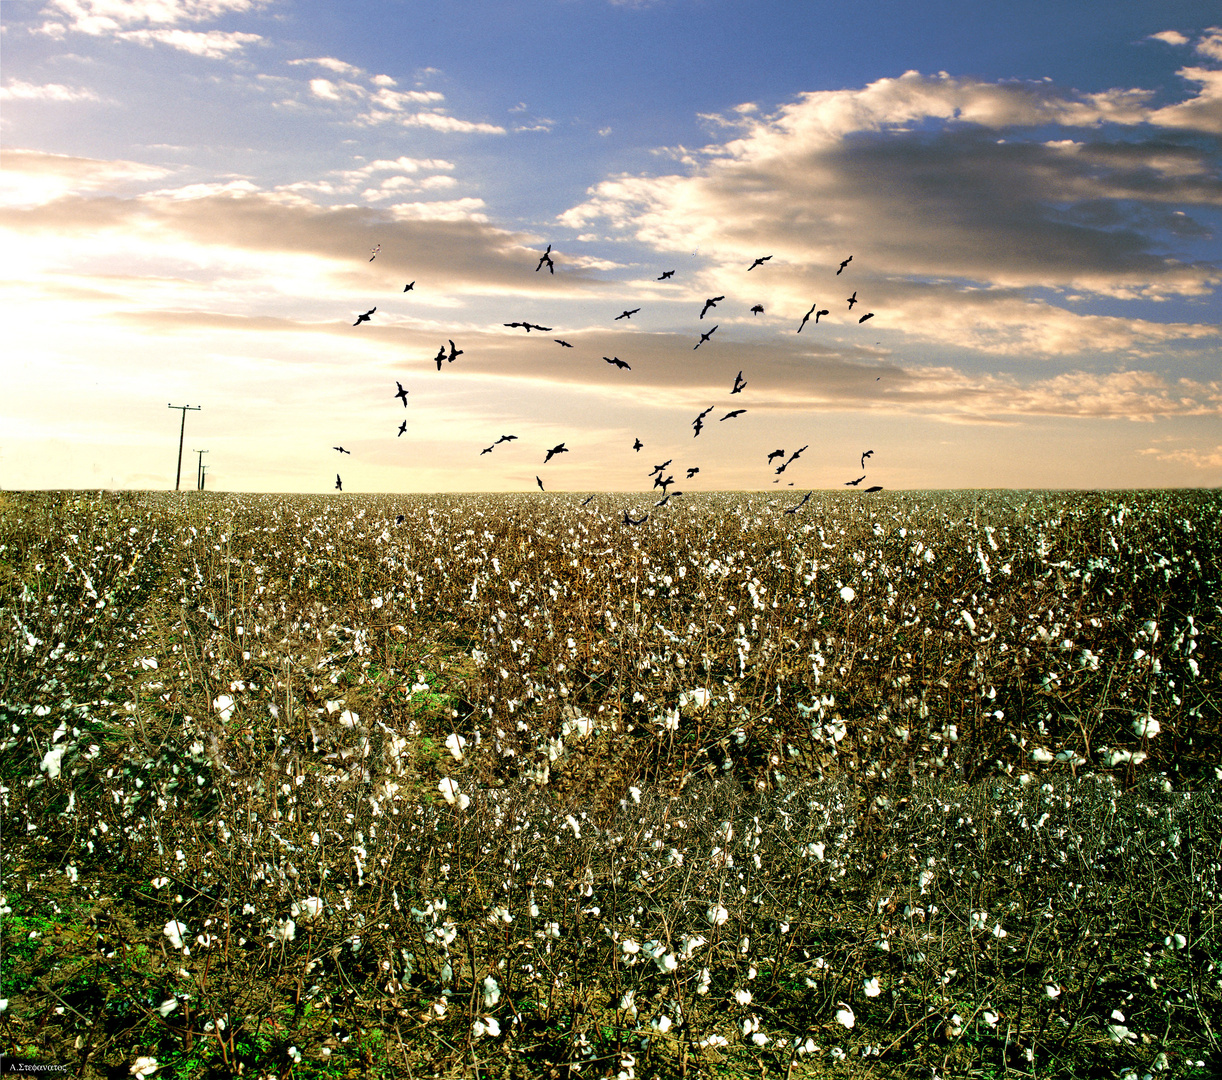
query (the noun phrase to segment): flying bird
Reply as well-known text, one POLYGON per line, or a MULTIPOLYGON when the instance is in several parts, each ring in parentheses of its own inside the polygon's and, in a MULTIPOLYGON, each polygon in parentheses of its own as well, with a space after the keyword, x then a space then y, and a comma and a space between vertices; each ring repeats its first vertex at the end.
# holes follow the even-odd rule
POLYGON ((663 471, 673 462, 673 459, 669 459, 668 461, 660 465, 654 466, 649 475, 652 476, 656 474, 660 476, 663 471))
POLYGON ((590 501, 594 498, 594 494, 592 494, 588 497, 582 501, 581 505, 583 506, 588 505, 590 501))
POLYGON ((658 281, 662 281, 670 279, 674 275, 675 271, 674 270, 670 271, 662 272, 661 276, 656 279, 658 281))
POLYGON ((873 312, 869 312, 861 317, 859 320, 859 324, 862 323, 875 316, 873 312))
POLYGON ((715 406, 711 406, 698 415, 698 416, 693 422, 693 426, 695 430, 694 438, 699 435, 703 427, 703 418, 715 408, 715 406))
POLYGON ((544 486, 540 478, 536 476, 537 485, 541 491, 545 491, 544 486))
POLYGON ((795 514, 797 510, 804 506, 811 496, 811 492, 808 492, 799 503, 792 507, 785 509, 785 514, 795 514))
POLYGON ((573 348, 571 344, 566 341, 559 339, 554 339, 554 341, 564 347, 573 348))
POLYGON ((634 519, 630 517, 626 509, 623 511, 623 523, 626 525, 631 525, 633 526, 643 524, 648 518, 649 514, 647 512, 641 519, 634 519))
POLYGON ((402 401, 405 408, 407 407, 407 396, 409 392, 403 387, 399 381, 396 381, 396 385, 398 389, 397 392, 394 396, 402 401))
POLYGON ((457 357, 464 354, 464 350, 456 350, 455 345, 452 339, 448 339, 450 350, 447 358, 449 362, 453 362, 457 357))
POLYGON ((712 327, 708 332, 702 334, 700 340, 693 348, 693 350, 698 349, 700 345, 708 341, 716 330, 719 324, 712 327))
POLYGON ((438 370, 439 372, 446 357, 446 350, 444 345, 443 345, 434 359, 438 370))
POLYGON ((674 483, 674 476, 672 475, 664 478, 660 474, 655 480, 653 488, 661 487, 665 494, 670 484, 674 483))
POLYGON ((358 316, 357 321, 352 325, 355 326, 360 325, 361 323, 370 321, 371 316, 376 310, 376 306, 365 313, 358 316))
POLYGON ((371 251, 371 255, 369 260, 371 263, 380 251, 382 246, 382 245, 378 243, 371 251))
POLYGON ((756 258, 750 267, 748 267, 748 273, 756 267, 762 265, 773 257, 772 255, 766 257, 756 258))
POLYGON ((548 332, 552 330, 552 328, 526 322, 510 322, 502 325, 513 328, 525 328, 528 334, 532 329, 548 332))
POLYGON ((857 486, 867 477, 864 475, 854 480, 846 482, 844 486, 857 486))
POLYGON ((339 474, 337 473, 335 486, 336 490, 342 491, 342 480, 339 474))
POLYGON ((849 310, 851 311, 854 305, 858 302, 857 298, 857 294, 855 290, 851 297, 847 298, 847 302, 849 306, 849 310))
POLYGON ((692 467, 687 469, 687 479, 690 480, 696 474, 700 472, 700 467, 692 467))
POLYGON ((405 515, 400 514, 396 516, 396 524, 402 524, 405 519, 405 515))
POLYGON ((719 419, 722 421, 736 417, 748 411, 744 408, 731 411, 719 419))
POLYGON ((492 452, 495 444, 483 449, 480 452, 480 456, 492 452))
POLYGON ((829 309, 821 309, 815 313, 815 321, 818 325, 819 318, 823 315, 829 314, 829 309))
POLYGON ((615 322, 625 318, 630 319, 632 315, 640 312, 639 306, 638 309, 624 310, 621 315, 615 317, 615 322))
POLYGON ((643 448, 643 444, 640 439, 635 437, 633 447, 634 451, 639 452, 643 448))
POLYGON ((875 451, 869 450, 862 453, 861 458, 861 467, 865 468, 865 463, 866 459, 872 457, 875 451))
POLYGON ((771 461, 778 457, 784 457, 785 453, 784 449, 778 449, 768 454, 768 463, 771 464, 771 461))
POLYGON ((552 457, 560 453, 569 452, 564 443, 561 443, 546 452, 545 464, 550 461, 552 457))
POLYGON ((611 358, 603 356, 604 360, 609 364, 613 365, 620 369, 624 369, 631 370, 631 366, 617 357, 611 358))
POLYGON ((536 268, 537 273, 545 263, 548 265, 550 273, 554 274, 554 264, 550 256, 551 249, 551 245, 549 244, 544 254, 540 257, 539 262, 536 268))
POLYGON ((734 385, 731 391, 731 394, 739 394, 746 384, 742 377, 742 371, 740 370, 734 382, 734 385))
POLYGON ((763 305, 757 304, 750 309, 754 316, 764 312, 763 305))
POLYGON ((805 314, 799 327, 796 333, 801 333, 804 326, 805 326, 811 315, 815 313, 817 306, 816 302, 806 314, 805 314))
POLYGON ((351 452, 340 446, 332 447, 336 450, 343 454, 351 454, 351 452))
POLYGON ((870 493, 877 492, 883 490, 882 485, 876 485, 864 489, 864 493, 870 493))
POLYGON ((847 267, 848 263, 852 261, 853 256, 851 255, 846 259, 841 262, 837 271, 837 276, 847 267))
POLYGON ((661 500, 655 503, 655 507, 661 507, 666 505, 671 497, 669 493, 666 493, 661 500))
POLYGON ((502 435, 493 445, 498 445, 504 442, 516 440, 518 437, 515 435, 502 435))
POLYGON ((400 437, 405 433, 407 425, 406 419, 400 425, 397 437, 400 437))
POLYGON ((707 311, 711 308, 715 307, 718 302, 725 299, 724 295, 711 298, 707 298, 701 312, 700 317, 702 319, 707 311))
POLYGON ((790 456, 782 465, 775 470, 776 474, 779 475, 784 472, 788 465, 799 457, 805 449, 807 449, 809 444, 792 453, 790 456))
POLYGON ((404 289, 404 293, 414 290, 415 280, 406 285, 404 289))

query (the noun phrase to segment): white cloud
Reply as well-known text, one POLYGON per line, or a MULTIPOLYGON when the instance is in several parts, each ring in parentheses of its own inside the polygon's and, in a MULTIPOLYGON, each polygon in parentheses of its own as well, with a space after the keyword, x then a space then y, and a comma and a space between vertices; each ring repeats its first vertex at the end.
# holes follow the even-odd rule
MULTIPOLYGON (((1199 67, 1185 67, 1176 73, 1187 81, 1199 84, 1200 89, 1196 96, 1184 102, 1153 111, 1149 115, 1150 122, 1171 127, 1199 131, 1215 135, 1222 134, 1222 70, 1199 67)), ((1218 48, 1222 52, 1222 41, 1218 48)))
POLYGON ((1213 447, 1173 449, 1154 447, 1139 450, 1140 454, 1153 457, 1160 462, 1185 465, 1198 470, 1205 470, 1222 468, 1222 443, 1213 447))
POLYGON ((99 101, 99 97, 93 90, 67 87, 61 84, 51 84, 35 85, 19 80, 12 80, 0 89, 0 100, 27 100, 60 102, 99 101))
POLYGON ((1173 30, 1168 30, 1148 35, 1149 40, 1161 41, 1169 45, 1178 46, 1186 45, 1190 39, 1181 32, 1173 30))
POLYGON ((1197 53, 1209 59, 1222 62, 1222 27, 1209 27, 1200 37, 1194 47, 1197 53))
POLYGON ((346 75, 350 77, 356 77, 364 74, 362 69, 346 62, 332 57, 316 57, 312 58, 301 58, 288 61, 288 65, 295 66, 314 64, 321 66, 338 74, 346 75))
POLYGON ((506 128, 488 123, 461 120, 439 112, 420 112, 407 115, 392 117, 388 114, 370 114, 371 120, 396 119, 405 127, 421 126, 443 133, 467 133, 506 134, 506 128))
POLYGON ((251 12, 265 5, 266 0, 50 0, 44 11, 49 17, 39 30, 58 39, 71 31, 98 37, 110 37, 146 45, 161 44, 205 58, 222 58, 241 50, 245 45, 262 40, 258 34, 222 31, 196 31, 179 29, 178 24, 208 21, 224 15, 251 12))
POLYGON ((201 32, 176 29, 143 29, 116 33, 115 38, 148 46, 158 43, 198 56, 211 59, 219 59, 241 50, 244 46, 261 40, 260 35, 248 33, 212 31, 201 32))

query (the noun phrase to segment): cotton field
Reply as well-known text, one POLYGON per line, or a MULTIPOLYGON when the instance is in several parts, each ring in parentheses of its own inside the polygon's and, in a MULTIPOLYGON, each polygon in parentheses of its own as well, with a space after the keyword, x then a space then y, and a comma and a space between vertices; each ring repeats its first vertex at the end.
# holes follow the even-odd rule
POLYGON ((338 1075, 355 1066, 378 1074, 635 1077, 787 1070, 790 1075, 960 1075, 989 1068, 1045 1076, 1211 1076, 1222 1066, 1218 888, 1222 887, 1222 734, 1218 680, 1221 502, 1215 493, 850 493, 814 494, 797 513, 780 494, 686 496, 646 519, 630 495, 440 496, 7 495, 0 509, 4 969, 0 1029, 6 1041, 90 1075, 338 1075))

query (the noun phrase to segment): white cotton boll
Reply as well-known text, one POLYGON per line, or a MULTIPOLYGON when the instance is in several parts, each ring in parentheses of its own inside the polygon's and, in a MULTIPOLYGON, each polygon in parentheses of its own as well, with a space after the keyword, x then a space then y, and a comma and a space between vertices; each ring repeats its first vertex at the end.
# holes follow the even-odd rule
POLYGON ((988 915, 988 911, 972 911, 969 915, 969 930, 983 930, 987 923, 988 915))
POLYGON ((296 925, 293 919, 280 920, 270 933, 274 940, 282 944, 286 944, 295 940, 296 932, 296 925))
POLYGON ((179 1004, 177 998, 169 998, 162 1002, 158 1008, 158 1011, 163 1018, 168 1016, 169 1014, 177 1009, 179 1004))
POLYGON ((723 906, 719 904, 709 907, 707 914, 707 918, 711 925, 718 926, 722 925, 727 921, 729 914, 728 910, 723 906))
POLYGON ((566 815, 566 822, 573 831, 575 838, 580 839, 581 834, 579 824, 576 819, 572 814, 566 815))
POLYGON ((1030 753, 1030 759, 1038 763, 1049 763, 1055 760, 1054 755, 1047 750, 1041 747, 1037 747, 1030 753))
POLYGON ((466 744, 466 739, 455 733, 451 733, 446 739, 444 744, 454 759, 460 763, 463 759, 464 755, 463 751, 466 744))
POLYGON ((744 1007, 752 1003, 753 995, 749 990, 743 989, 734 990, 734 998, 738 1004, 744 1007))
POLYGON ((840 589, 839 594, 842 600, 846 603, 851 603, 855 598, 855 592, 851 587, 846 585, 840 589))
POLYGON ((841 1002, 837 1003, 842 1007, 836 1012, 835 1017, 838 1022, 847 1029, 852 1029, 855 1024, 855 1015, 847 1003, 841 1002))
POLYGON ((170 920, 165 926, 162 933, 167 937, 174 948, 179 949, 183 949, 183 938, 189 934, 187 926, 182 922, 175 920, 170 920))
POLYGON ((460 791, 456 782, 451 777, 445 777, 438 783, 438 788, 448 804, 457 806, 461 809, 466 809, 470 802, 469 797, 460 791))
POLYGON ((501 991, 499 985, 493 977, 490 975, 483 980, 483 991, 484 1007, 487 1009, 495 1008, 501 997, 501 991))
POLYGON ((641 799, 641 789, 632 785, 628 790, 634 804, 639 804, 641 799))
POLYGON ((880 983, 878 977, 875 977, 864 980, 864 990, 865 996, 872 998, 880 995, 881 991, 880 983))
POLYGON ((159 1066, 157 1059, 151 1056, 139 1056, 130 1068, 130 1073, 138 1080, 145 1080, 150 1077, 158 1070, 159 1066))
POLYGON ((316 896, 312 896, 300 901, 296 901, 292 904, 291 913, 293 917, 308 920, 313 920, 322 914, 324 907, 322 899, 316 896))
POLYGON ((625 955, 634 955, 640 951, 640 944, 631 939, 624 939, 621 943, 621 949, 625 955))
POLYGON ((667 1015, 663 1014, 657 1020, 653 1022, 653 1025, 659 1033, 664 1034, 670 1030, 672 1023, 670 1019, 667 1015))
POLYGON ((961 610, 961 618, 963 622, 967 627, 969 631, 974 633, 976 629, 976 624, 974 619, 970 612, 965 609, 961 610))
POLYGON ((214 700, 213 705, 223 722, 227 722, 231 717, 235 707, 232 697, 226 694, 221 694, 214 700))
POLYGON ((709 703, 711 699, 711 693, 705 688, 695 688, 690 691, 680 692, 679 703, 680 708, 704 709, 709 703))
POLYGON ((1148 714, 1147 716, 1136 718, 1132 724, 1132 730, 1139 736, 1147 737, 1151 738, 1157 735, 1161 729, 1159 722, 1148 714))
POLYGON ((999 1014, 991 1010, 985 1009, 982 1014, 982 1018, 987 1026, 991 1028, 996 1026, 999 1019, 999 1014))
POLYGON ((40 771, 46 773, 48 779, 53 780, 60 776, 63 756, 68 748, 66 744, 54 747, 45 754, 40 765, 40 771))
POLYGON ((341 714, 339 720, 342 726, 352 729, 356 728, 359 724, 359 715, 351 710, 344 710, 341 714))

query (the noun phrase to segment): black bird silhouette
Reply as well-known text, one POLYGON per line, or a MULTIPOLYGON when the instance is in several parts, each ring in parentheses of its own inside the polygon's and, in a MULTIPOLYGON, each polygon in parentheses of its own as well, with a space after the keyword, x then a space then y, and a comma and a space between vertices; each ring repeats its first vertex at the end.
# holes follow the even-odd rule
POLYGON ((661 500, 655 503, 655 507, 660 507, 665 506, 668 502, 670 498, 670 494, 666 493, 661 500))
POLYGON ((594 497, 593 493, 588 497, 582 501, 581 505, 586 506, 594 497))
POLYGON ((402 401, 405 408, 407 407, 407 396, 409 392, 404 388, 402 386, 400 382, 396 381, 396 385, 398 389, 396 394, 394 396, 402 401))
POLYGON ((378 244, 372 249, 371 254, 369 261, 372 262, 379 252, 380 252, 382 245, 378 244))
POLYGON ((543 326, 526 322, 510 322, 502 325, 513 328, 525 328, 528 334, 532 329, 546 332, 550 332, 553 328, 543 326))
POLYGON ((837 271, 837 276, 847 267, 848 263, 852 261, 853 256, 851 255, 846 259, 841 262, 837 271))
POLYGON ((864 468, 866 459, 872 457, 874 453, 874 450, 869 450, 862 453, 861 458, 861 467, 864 468))
POLYGON ((736 417, 748 411, 744 408, 731 411, 719 419, 722 421, 736 417))
POLYGON ((857 294, 855 290, 851 297, 847 298, 847 302, 849 306, 849 310, 851 311, 854 305, 858 302, 857 298, 857 294))
POLYGON ((707 333, 702 333, 700 340, 693 348, 694 350, 699 348, 701 344, 707 342, 718 327, 719 324, 715 324, 707 333))
POLYGON ((859 324, 862 323, 875 316, 873 312, 869 312, 861 317, 859 320, 859 324))
POLYGON ((819 318, 823 315, 829 314, 829 309, 821 309, 815 313, 815 321, 818 325, 819 318))
POLYGON ((400 437, 405 433, 407 425, 406 419, 401 424, 398 430, 398 436, 396 437, 400 437))
POLYGON ((800 502, 794 506, 786 509, 784 512, 787 514, 795 514, 797 510, 804 506, 811 496, 811 492, 808 492, 800 502))
POLYGON ((632 315, 639 312, 640 308, 636 308, 638 309, 624 310, 621 315, 615 317, 615 322, 625 318, 630 319, 632 315))
POLYGON ((335 486, 336 490, 342 491, 342 480, 339 474, 337 473, 335 486))
POLYGON ((784 449, 778 449, 768 454, 768 463, 771 464, 771 461, 778 457, 784 457, 785 453, 784 449))
POLYGON ((617 368, 631 370, 631 366, 617 357, 611 358, 603 356, 604 360, 609 364, 616 366, 617 368))
POLYGON ((696 474, 700 472, 700 467, 692 467, 687 469, 687 479, 691 479, 696 474))
POLYGON ((661 281, 666 280, 674 276, 675 270, 663 272, 656 280, 661 281))
POLYGON ((750 309, 753 314, 757 315, 764 312, 763 305, 757 304, 750 309))
POLYGON ((544 486, 540 478, 536 476, 537 485, 541 491, 545 491, 544 486))
POLYGON ((695 430, 694 438, 699 435, 703 427, 703 418, 711 412, 716 406, 711 406, 702 412, 693 422, 693 426, 695 430))
POLYGON ((571 344, 566 341, 559 339, 554 339, 556 342, 564 347, 573 348, 571 344))
POLYGON ((400 514, 396 516, 396 524, 402 524, 405 519, 405 515, 400 514))
POLYGON ((449 362, 453 362, 457 357, 464 354, 464 350, 456 350, 455 345, 452 339, 448 339, 450 350, 447 358, 449 362))
POLYGON ((634 451, 639 452, 643 448, 643 444, 640 439, 635 437, 633 447, 634 451))
POLYGON ((357 321, 351 325, 356 326, 361 324, 361 323, 370 321, 371 316, 376 310, 376 306, 365 313, 358 315, 357 321))
POLYGON ((436 356, 435 361, 438 370, 439 372, 446 357, 446 350, 444 345, 443 345, 436 356))
POLYGON ((809 443, 795 452, 779 467, 775 471, 777 475, 783 473, 789 464, 796 460, 809 445, 809 443))
POLYGON ((655 480, 653 488, 661 487, 665 494, 670 484, 674 483, 674 476, 672 475, 664 478, 660 474, 655 480))
POLYGON ((800 333, 812 314, 814 314, 818 305, 816 302, 806 314, 805 314, 799 327, 796 333, 800 333))
POLYGON ((864 489, 864 493, 870 493, 877 492, 883 490, 882 485, 876 485, 864 489))
POLYGON ((633 526, 643 524, 648 518, 649 514, 647 512, 641 519, 634 519, 630 517, 626 509, 623 512, 623 522, 624 524, 633 526))
POLYGON ((747 383, 742 377, 742 371, 740 370, 734 382, 734 385, 731 391, 731 394, 735 394, 740 393, 747 383))
POLYGON ((492 445, 498 445, 504 442, 516 440, 518 437, 514 435, 503 435, 492 445))
POLYGON ((480 452, 480 457, 484 454, 490 453, 493 451, 494 445, 483 449, 480 452))
POLYGON ((669 460, 660 465, 654 466, 649 475, 652 476, 656 474, 660 476, 665 469, 673 462, 673 459, 667 459, 669 460))
POLYGON ((412 282, 406 285, 403 291, 405 293, 414 289, 415 281, 413 280, 412 282))
POLYGON ((866 477, 864 475, 854 480, 846 482, 844 486, 856 486, 860 484, 866 477))
POLYGON ((546 452, 545 464, 550 461, 553 456, 560 453, 569 452, 564 443, 561 443, 546 452))
POLYGON ((351 452, 340 446, 332 447, 336 450, 343 454, 351 454, 351 452))
POLYGON ((707 311, 711 308, 716 306, 717 302, 725 299, 724 295, 711 298, 707 298, 701 312, 700 317, 702 319, 707 311))
POLYGON ((549 244, 544 254, 542 255, 536 268, 537 273, 545 263, 548 265, 550 273, 554 274, 554 264, 550 256, 551 245, 549 244))
POLYGON ((748 272, 761 265, 772 258, 774 256, 769 256, 755 259, 752 265, 748 268, 748 272))

